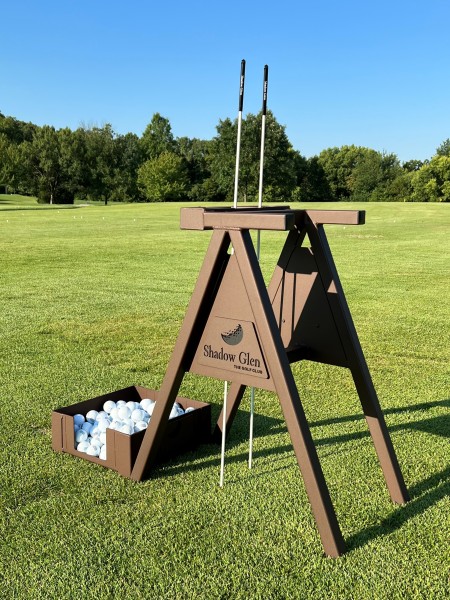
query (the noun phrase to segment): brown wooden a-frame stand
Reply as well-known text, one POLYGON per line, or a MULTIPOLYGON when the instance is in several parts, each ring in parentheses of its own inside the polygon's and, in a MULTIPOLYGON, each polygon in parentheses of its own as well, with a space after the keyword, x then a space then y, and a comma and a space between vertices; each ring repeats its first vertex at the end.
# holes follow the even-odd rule
MULTIPOLYGON (((338 276, 323 228, 324 224, 364 224, 364 211, 318 211, 294 210, 284 207, 256 209, 212 209, 192 208, 182 209, 181 229, 214 229, 213 235, 161 388, 158 401, 130 477, 139 481, 153 464, 173 404, 185 373, 192 372, 232 382, 227 402, 226 429, 228 433, 246 386, 277 392, 326 555, 337 557, 346 549, 290 366, 292 362, 307 359, 350 368, 392 500, 401 504, 408 501, 408 494, 338 276), (249 229, 290 231, 268 289, 264 282, 250 235, 249 229), (301 247, 307 234, 312 248, 301 247), (229 253, 230 243, 234 251, 229 253)), ((220 415, 214 434, 220 437, 222 420, 220 415)))

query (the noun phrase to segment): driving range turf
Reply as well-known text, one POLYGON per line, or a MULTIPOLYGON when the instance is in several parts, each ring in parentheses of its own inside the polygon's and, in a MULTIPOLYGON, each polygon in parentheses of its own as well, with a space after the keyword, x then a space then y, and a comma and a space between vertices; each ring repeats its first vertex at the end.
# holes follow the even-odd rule
MULTIPOLYGON (((257 390, 253 470, 247 468, 249 396, 247 391, 227 443, 224 489, 219 488, 220 447, 206 444, 156 468, 147 482, 135 483, 110 470, 51 449, 51 410, 132 385, 159 389, 210 238, 210 232, 179 231, 179 204, 96 206, 34 210, 32 201, 5 204, 0 196, 0 286, 2 302, 0 348, 0 524, 0 592, 3 598, 262 599, 375 599, 446 598, 449 592, 450 492, 449 252, 450 206, 434 204, 331 204, 295 206, 313 208, 366 209, 366 226, 326 226, 326 232, 411 499, 406 506, 395 506, 390 499, 348 370, 303 361, 292 367, 348 551, 339 560, 325 557, 276 395, 257 390)), ((187 374, 179 394, 211 403, 214 423, 222 403, 223 382, 187 374)), ((262 264, 264 276, 269 279, 284 241, 284 233, 262 232, 262 264)))

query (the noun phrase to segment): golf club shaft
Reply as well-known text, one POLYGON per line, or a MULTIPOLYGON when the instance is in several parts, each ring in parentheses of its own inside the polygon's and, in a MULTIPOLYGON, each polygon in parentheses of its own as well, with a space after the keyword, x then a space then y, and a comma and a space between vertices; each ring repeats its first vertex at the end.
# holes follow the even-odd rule
POLYGON ((267 107, 267 99, 268 77, 268 65, 264 65, 263 93, 261 135, 260 162, 259 183, 258 206, 260 208, 262 207, 263 185, 264 158, 265 142, 266 117, 267 107))
MULTIPOLYGON (((233 204, 235 209, 237 208, 238 196, 239 174, 240 155, 242 116, 244 95, 245 75, 245 61, 244 58, 241 62, 240 83, 239 94, 238 117, 238 129, 237 136, 236 159, 235 176, 234 189, 234 200, 233 204)), ((228 384, 225 380, 224 387, 223 416, 222 431, 221 457, 220 480, 220 487, 223 487, 224 481, 225 450, 226 434, 227 394, 228 396, 228 384)))
MULTIPOLYGON (((264 65, 263 90, 262 116, 261 129, 260 165, 259 180, 258 207, 262 209, 263 185, 264 155, 265 145, 265 134, 266 122, 267 102, 268 80, 268 65, 264 65)), ((252 387, 250 391, 250 413, 249 436, 249 452, 248 465, 250 469, 252 468, 253 448, 254 411, 255 389, 252 387)), ((261 233, 259 229, 257 232, 256 249, 256 254, 259 262, 260 257, 260 253, 261 233)))
POLYGON ((234 188, 234 208, 237 208, 238 196, 239 175, 240 155, 241 138, 242 120, 242 116, 244 95, 245 75, 245 60, 241 60, 241 64, 240 83, 239 96, 237 140, 236 155, 235 177, 234 188))

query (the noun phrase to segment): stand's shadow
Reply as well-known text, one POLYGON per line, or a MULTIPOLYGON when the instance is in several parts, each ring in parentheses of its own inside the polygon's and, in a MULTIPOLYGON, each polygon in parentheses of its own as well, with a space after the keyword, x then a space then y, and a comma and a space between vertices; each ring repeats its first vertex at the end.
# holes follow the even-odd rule
MULTIPOLYGON (((355 549, 363 546, 375 538, 392 533, 410 519, 422 513, 450 494, 450 466, 408 488, 411 499, 406 505, 400 506, 379 523, 362 530, 346 539, 347 550, 355 549)), ((155 468, 151 477, 171 477, 186 470, 186 462, 195 461, 188 466, 190 470, 202 470, 209 467, 220 467, 220 448, 215 444, 205 444, 194 451, 155 468)), ((450 438, 450 411, 448 414, 401 423, 389 427, 390 432, 408 429, 450 438)), ((292 444, 288 444, 276 447, 254 450, 253 455, 254 459, 272 456, 271 469, 251 475, 260 477, 269 471, 272 473, 289 467, 273 464, 284 459, 281 455, 292 452, 292 444)), ((254 438, 277 434, 287 430, 283 420, 256 414, 254 438)), ((241 444, 248 438, 248 412, 238 411, 229 440, 227 440, 227 451, 241 444)), ((335 446, 340 443, 355 441, 369 436, 369 431, 363 431, 315 439, 315 446, 335 446)), ((406 414, 438 407, 450 407, 450 399, 422 403, 402 408, 385 409, 384 414, 406 414)), ((312 422, 310 426, 314 434, 314 428, 365 419, 362 413, 312 422)), ((238 463, 248 460, 247 452, 227 456, 227 463, 238 463)))

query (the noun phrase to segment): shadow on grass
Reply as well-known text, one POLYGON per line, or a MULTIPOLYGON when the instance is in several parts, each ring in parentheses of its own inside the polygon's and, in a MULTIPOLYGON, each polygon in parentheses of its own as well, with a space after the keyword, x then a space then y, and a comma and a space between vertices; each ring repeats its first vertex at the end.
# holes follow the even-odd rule
MULTIPOLYGON (((445 437, 450 437, 450 414, 389 426, 389 432, 411 429, 445 437)), ((284 420, 260 415, 255 415, 255 421, 257 428, 254 433, 255 438, 276 434, 287 430, 284 420)), ((248 413, 239 410, 233 426, 233 433, 227 441, 227 451, 243 443, 248 437, 248 413)), ((370 436, 369 431, 365 430, 345 434, 326 437, 314 440, 316 447, 329 446, 359 440, 370 436)), ((190 454, 198 459, 210 457, 209 461, 203 461, 198 465, 192 465, 192 468, 202 469, 209 466, 213 466, 219 463, 219 452, 217 444, 207 444, 190 454), (215 455, 212 459, 211 455, 215 455)), ((450 407, 450 399, 418 404, 402 408, 386 409, 383 414, 409 413, 416 411, 421 411, 437 407, 450 407)), ((359 414, 327 419, 310 423, 311 429, 341 423, 360 421, 364 419, 364 414, 359 414)), ((282 454, 292 451, 292 444, 259 450, 255 450, 253 454, 255 458, 268 456, 276 454, 282 454)), ((247 453, 227 457, 227 462, 239 462, 247 458, 247 453)), ((183 465, 174 465, 170 471, 171 475, 173 470, 180 471, 186 468, 183 460, 183 465)), ((167 475, 167 465, 164 471, 167 475)), ((410 489, 411 497, 414 497, 410 489)), ((184 457, 189 458, 189 454, 184 457)))
MULTIPOLYGON (((380 523, 362 530, 346 539, 347 550, 359 548, 376 538, 389 534, 398 529, 410 519, 420 514, 450 494, 450 467, 434 474, 409 488, 411 500, 405 505, 398 507, 380 523)), ((190 454, 185 455, 183 464, 179 460, 168 464, 163 468, 156 468, 153 476, 160 477, 173 476, 186 470, 200 470, 210 467, 219 468, 220 462, 219 449, 217 445, 210 444, 203 446, 191 454, 198 462, 185 467, 190 458, 190 454)), ((450 414, 398 424, 390 427, 389 432, 409 429, 450 438, 450 414)), ((287 469, 291 465, 275 465, 279 461, 283 461, 292 450, 292 444, 253 451, 254 459, 272 456, 271 468, 262 471, 251 475, 261 477, 267 474, 287 469)), ((258 415, 258 432, 255 432, 255 437, 261 437, 287 430, 283 420, 258 415)), ((315 446, 335 446, 339 443, 350 442, 370 436, 368 431, 333 436, 315 440, 315 446)), ((438 407, 450 407, 450 399, 418 404, 403 408, 385 409, 384 414, 399 414, 425 410, 438 407)), ((236 433, 227 444, 227 449, 240 444, 247 438, 248 432, 242 418, 245 413, 236 416, 235 427, 236 433)), ((361 414, 318 421, 311 423, 311 428, 359 420, 365 417, 361 414)), ((236 455, 227 456, 227 463, 234 463, 246 461, 248 457, 247 452, 236 455)), ((236 482, 232 480, 227 480, 228 485, 236 482)), ((247 424, 249 415, 245 415, 247 424)))
POLYGON ((372 540, 382 536, 388 535, 397 530, 410 519, 418 516, 444 498, 450 496, 450 467, 447 468, 423 480, 409 489, 411 500, 406 504, 395 509, 389 516, 382 520, 379 524, 373 525, 346 539, 347 550, 351 550, 362 547, 372 540))

